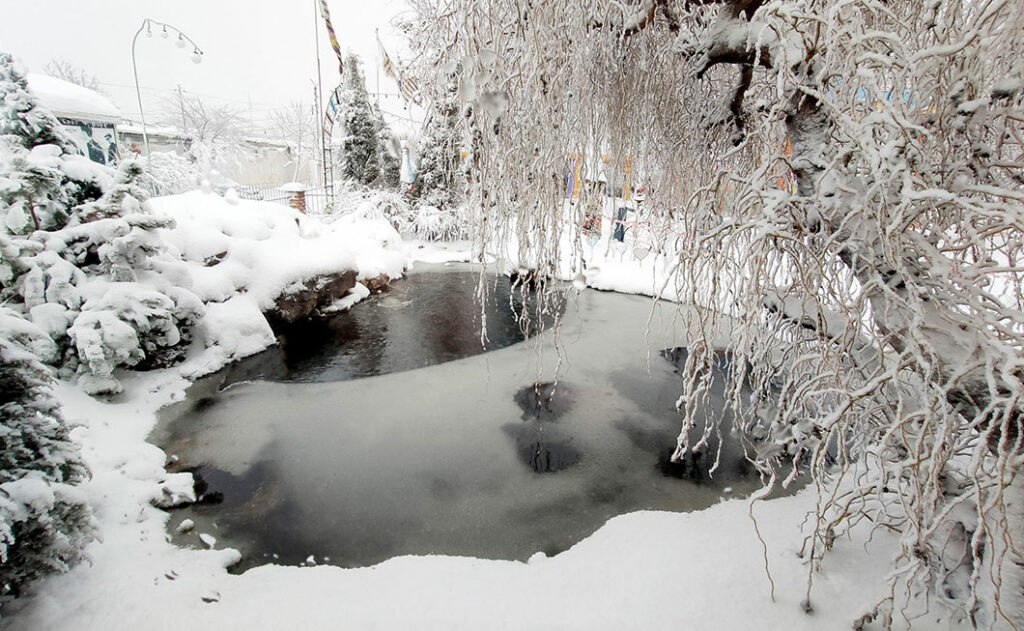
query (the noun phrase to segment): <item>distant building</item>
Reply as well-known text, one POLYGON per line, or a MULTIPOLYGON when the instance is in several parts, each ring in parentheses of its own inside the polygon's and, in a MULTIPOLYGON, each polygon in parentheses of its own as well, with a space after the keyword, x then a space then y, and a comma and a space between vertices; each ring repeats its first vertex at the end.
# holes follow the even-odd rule
POLYGON ((123 118, 120 110, 104 96, 95 91, 67 81, 41 74, 29 73, 27 77, 29 88, 41 105, 52 112, 64 128, 78 153, 99 164, 114 164, 119 158, 117 125, 123 118))
MULTIPOLYGON (((172 127, 147 125, 145 135, 148 139, 151 152, 166 152, 184 155, 191 143, 191 138, 172 127)), ((118 131, 121 145, 123 150, 136 156, 142 156, 145 152, 145 140, 141 124, 134 122, 125 122, 118 126, 118 131)))

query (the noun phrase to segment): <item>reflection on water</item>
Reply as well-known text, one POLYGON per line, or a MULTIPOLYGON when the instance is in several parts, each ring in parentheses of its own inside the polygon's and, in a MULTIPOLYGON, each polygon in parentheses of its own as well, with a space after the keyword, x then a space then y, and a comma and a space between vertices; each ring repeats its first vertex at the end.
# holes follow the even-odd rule
POLYGON ((392 373, 428 366, 502 348, 521 341, 550 325, 554 317, 535 318, 532 294, 511 287, 508 277, 497 275, 488 277, 486 301, 482 307, 476 295, 481 275, 462 266, 451 266, 439 273, 413 273, 409 278, 395 281, 387 292, 372 297, 349 310, 325 319, 311 319, 280 327, 278 331, 279 345, 230 367, 231 381, 257 379, 310 382, 334 381, 392 373), (481 340, 481 315, 486 319, 486 349, 481 340))
MULTIPOLYGON (((681 345, 671 306, 658 306, 647 331, 653 304, 646 298, 585 291, 568 306, 555 348, 551 330, 529 342, 420 369, 388 372, 398 366, 413 368, 426 358, 465 350, 476 333, 467 325, 480 311, 473 297, 477 276, 452 273, 437 283, 427 274, 411 277, 408 291, 374 301, 352 322, 328 331, 358 329, 357 345, 377 340, 358 354, 340 342, 333 353, 320 352, 314 344, 288 342, 290 374, 317 379, 367 369, 377 376, 324 383, 282 383, 255 381, 220 389, 221 383, 238 379, 225 373, 195 385, 187 401, 168 409, 153 439, 187 466, 197 466, 209 493, 221 493, 223 499, 175 511, 170 529, 187 517, 198 524, 194 532, 175 536, 178 542, 195 544, 200 531, 243 551, 242 569, 269 562, 299 564, 312 555, 316 562, 361 567, 401 554, 444 554, 525 560, 538 551, 556 554, 591 534, 610 517, 635 510, 698 510, 719 501, 728 490, 741 495, 760 486, 741 464, 740 451, 724 433, 723 464, 712 478, 703 462, 692 462, 681 472, 668 462, 680 425, 674 406, 680 391, 679 375, 658 352, 681 345), (411 287, 431 285, 437 296, 423 296, 411 287), (558 374, 550 368, 561 359, 558 374)), ((710 410, 722 404, 713 392, 710 410)))

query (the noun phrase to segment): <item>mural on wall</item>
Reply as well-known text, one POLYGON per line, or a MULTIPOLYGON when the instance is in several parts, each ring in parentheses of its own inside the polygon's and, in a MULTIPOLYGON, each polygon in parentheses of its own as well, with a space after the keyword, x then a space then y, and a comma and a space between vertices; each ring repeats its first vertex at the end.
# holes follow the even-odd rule
POLYGON ((77 152, 100 164, 113 165, 118 159, 118 150, 116 140, 116 132, 113 124, 100 122, 90 122, 73 119, 61 118, 58 120, 63 126, 77 152))

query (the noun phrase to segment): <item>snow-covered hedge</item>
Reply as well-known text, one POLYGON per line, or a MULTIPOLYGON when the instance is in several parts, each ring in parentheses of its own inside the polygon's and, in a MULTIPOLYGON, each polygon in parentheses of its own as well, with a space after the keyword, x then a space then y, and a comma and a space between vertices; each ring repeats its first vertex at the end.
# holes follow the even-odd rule
POLYGON ((38 349, 48 353, 50 340, 47 335, 0 306, 0 467, 0 603, 19 594, 29 582, 46 574, 63 571, 82 558, 84 545, 93 538, 94 529, 90 508, 75 485, 89 475, 76 446, 71 442, 57 406, 48 390, 49 377, 46 368, 35 358, 38 349), (23 345, 10 340, 21 340, 23 345))

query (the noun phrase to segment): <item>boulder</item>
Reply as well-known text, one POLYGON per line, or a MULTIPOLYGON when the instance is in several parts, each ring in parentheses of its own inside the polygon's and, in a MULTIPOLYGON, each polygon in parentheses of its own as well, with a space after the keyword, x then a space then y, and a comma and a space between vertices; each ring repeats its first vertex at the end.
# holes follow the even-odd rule
POLYGON ((290 324, 310 315, 319 307, 326 307, 342 297, 355 286, 357 273, 353 270, 334 274, 318 275, 304 281, 299 288, 285 293, 277 298, 274 307, 266 314, 272 323, 276 320, 283 323, 290 324))

